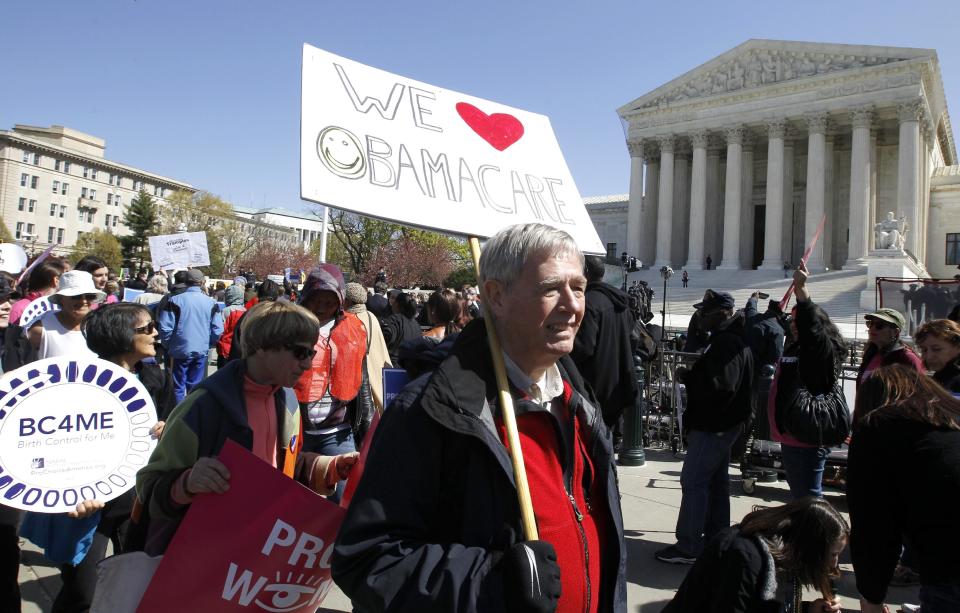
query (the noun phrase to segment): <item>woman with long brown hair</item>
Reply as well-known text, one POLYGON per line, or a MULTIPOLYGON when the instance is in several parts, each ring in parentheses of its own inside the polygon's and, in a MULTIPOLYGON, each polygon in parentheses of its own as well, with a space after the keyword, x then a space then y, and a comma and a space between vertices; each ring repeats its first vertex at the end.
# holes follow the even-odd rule
POLYGON ((924 364, 932 373, 933 379, 950 392, 955 394, 960 393, 960 341, 960 324, 947 319, 940 319, 926 322, 914 333, 914 340, 920 351, 924 364))
POLYGON ((667 613, 755 613, 783 609, 775 597, 777 589, 777 572, 786 573, 792 584, 787 588, 789 611, 816 613, 840 610, 839 600, 833 595, 831 579, 839 575, 838 559, 847 542, 849 529, 841 514, 828 502, 814 497, 803 497, 780 507, 756 509, 746 516, 740 524, 723 531, 712 539, 691 569, 674 598, 663 611, 667 613), (801 604, 802 586, 808 586, 820 591, 823 597, 805 605, 801 604))
POLYGON ((863 612, 881 612, 888 587, 904 545, 908 543, 919 571, 921 608, 926 613, 960 610, 960 532, 956 527, 956 511, 960 506, 960 401, 931 378, 907 366, 895 365, 879 369, 861 385, 857 399, 857 420, 848 457, 847 496, 852 527, 851 550, 863 612))

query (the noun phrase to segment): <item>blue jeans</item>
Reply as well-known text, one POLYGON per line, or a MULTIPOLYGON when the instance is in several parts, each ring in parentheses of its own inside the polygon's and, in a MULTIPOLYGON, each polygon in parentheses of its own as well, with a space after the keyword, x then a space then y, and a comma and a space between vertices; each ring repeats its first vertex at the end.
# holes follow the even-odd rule
POLYGON ((954 613, 960 610, 960 580, 934 584, 925 584, 921 583, 920 592, 921 613, 954 613))
POLYGON ((676 529, 677 545, 682 551, 694 555, 699 555, 710 538, 730 525, 729 477, 728 472, 732 446, 741 431, 741 425, 727 431, 717 433, 692 430, 687 435, 688 447, 681 473, 682 498, 676 529))
POLYGON ((792 498, 796 499, 809 496, 822 498, 822 480, 825 462, 830 450, 823 447, 798 447, 782 444, 781 448, 783 465, 785 470, 792 498))
POLYGON ((171 374, 173 381, 176 400, 178 403, 204 379, 206 373, 207 359, 207 354, 193 354, 184 358, 173 358, 172 363, 171 374))
MULTIPOLYGON (((356 451, 352 429, 348 427, 329 434, 311 434, 305 431, 302 450, 329 456, 333 456, 356 451)), ((328 499, 335 503, 339 503, 345 486, 345 481, 339 481, 334 492, 328 499)))

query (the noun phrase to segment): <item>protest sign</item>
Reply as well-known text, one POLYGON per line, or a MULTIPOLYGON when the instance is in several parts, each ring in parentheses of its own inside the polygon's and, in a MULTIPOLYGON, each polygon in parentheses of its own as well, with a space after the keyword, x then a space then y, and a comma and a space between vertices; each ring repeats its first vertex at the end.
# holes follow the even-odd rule
POLYGON ((88 499, 110 501, 133 487, 136 473, 147 461, 155 445, 149 429, 158 421, 152 399, 135 374, 113 363, 94 358, 79 359, 60 357, 37 361, 4 375, 0 384, 0 504, 24 510, 47 513, 60 513, 74 510, 78 502, 88 499))
POLYGON ((218 458, 231 472, 230 488, 226 493, 197 495, 174 537, 138 609, 138 613, 165 613, 182 609, 184 603, 189 603, 190 610, 212 613, 248 611, 282 611, 286 613, 314 612, 331 587, 330 562, 334 540, 344 517, 342 509, 289 478, 232 441, 227 440, 218 458))
POLYGON ((547 117, 392 74, 304 44, 302 75, 301 159, 301 198, 322 204, 401 223, 463 235, 489 237, 504 227, 517 223, 542 222, 568 231, 586 253, 606 252, 590 220, 547 117))
POLYGON ((18 278, 17 285, 23 282, 34 268, 43 262, 52 253, 53 249, 57 247, 57 244, 52 244, 46 249, 25 269, 23 271, 18 278))
POLYGON ((210 264, 207 242, 206 232, 185 232, 176 234, 153 236, 148 238, 151 255, 152 266, 154 270, 164 270, 183 269, 192 267, 205 266, 210 264))
POLYGON ((21 314, 20 318, 17 323, 20 326, 25 330, 29 329, 36 321, 46 313, 50 311, 61 311, 60 305, 51 303, 48 296, 42 296, 30 302, 21 314))
POLYGON ((28 258, 23 248, 18 245, 11 243, 2 243, 0 246, 0 270, 15 275, 21 273, 27 265, 28 258))
POLYGON ((145 290, 139 290, 125 287, 124 289, 122 302, 134 302, 137 297, 145 293, 145 290))
POLYGON ((406 370, 399 368, 383 368, 382 373, 384 396, 383 404, 385 409, 390 405, 395 398, 409 382, 409 376, 406 370))

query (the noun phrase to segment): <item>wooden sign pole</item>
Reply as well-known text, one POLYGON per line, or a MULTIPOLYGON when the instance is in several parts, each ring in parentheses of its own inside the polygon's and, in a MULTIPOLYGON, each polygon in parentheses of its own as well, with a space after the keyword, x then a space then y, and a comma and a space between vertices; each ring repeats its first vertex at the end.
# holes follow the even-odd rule
MULTIPOLYGON (((493 314, 488 307, 482 315, 485 322, 498 390, 499 406, 507 437, 508 449, 511 458, 524 532, 527 540, 538 540, 538 531, 533 509, 517 427, 502 350, 493 319, 493 314)), ((480 272, 480 246, 478 238, 470 237, 469 242, 478 279, 480 272)))

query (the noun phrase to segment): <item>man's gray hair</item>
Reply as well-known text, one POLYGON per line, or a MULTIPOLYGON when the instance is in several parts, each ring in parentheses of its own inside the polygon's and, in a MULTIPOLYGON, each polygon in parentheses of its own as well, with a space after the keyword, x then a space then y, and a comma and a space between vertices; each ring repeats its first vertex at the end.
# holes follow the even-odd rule
POLYGON ((567 232, 544 224, 529 223, 510 226, 502 230, 488 240, 483 249, 480 260, 480 271, 479 282, 481 286, 488 280, 498 280, 508 288, 516 281, 531 254, 545 252, 552 256, 561 256, 575 253, 581 271, 584 263, 583 256, 575 241, 567 232))

